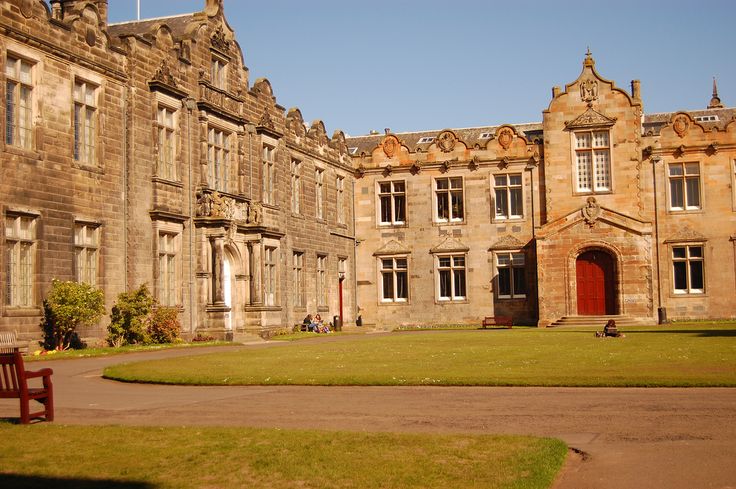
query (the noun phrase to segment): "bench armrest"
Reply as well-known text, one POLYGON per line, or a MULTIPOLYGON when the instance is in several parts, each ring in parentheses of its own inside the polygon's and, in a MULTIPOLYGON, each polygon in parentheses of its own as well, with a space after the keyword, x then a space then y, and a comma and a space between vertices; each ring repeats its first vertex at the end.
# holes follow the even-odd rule
POLYGON ((46 368, 36 371, 25 371, 25 377, 28 378, 47 377, 52 375, 54 371, 50 368, 46 368))

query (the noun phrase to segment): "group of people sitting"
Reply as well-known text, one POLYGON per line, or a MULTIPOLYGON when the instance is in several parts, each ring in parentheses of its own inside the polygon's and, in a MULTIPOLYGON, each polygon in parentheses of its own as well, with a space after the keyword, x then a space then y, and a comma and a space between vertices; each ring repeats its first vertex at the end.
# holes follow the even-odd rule
POLYGON ((330 325, 323 322, 320 315, 316 314, 314 317, 309 313, 304 319, 303 324, 307 326, 307 331, 317 333, 331 333, 330 325))

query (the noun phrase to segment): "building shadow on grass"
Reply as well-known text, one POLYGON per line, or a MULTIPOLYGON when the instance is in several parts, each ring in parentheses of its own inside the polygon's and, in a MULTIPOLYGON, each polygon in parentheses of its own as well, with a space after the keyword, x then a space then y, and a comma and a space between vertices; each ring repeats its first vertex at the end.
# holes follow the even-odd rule
POLYGON ((30 476, 10 474, 0 474, 0 487, 18 489, 155 489, 156 486, 146 482, 106 480, 80 479, 74 478, 59 478, 36 476, 30 476))
POLYGON ((637 330, 628 331, 624 328, 619 328, 620 331, 628 335, 633 335, 643 333, 657 333, 680 334, 688 334, 700 337, 736 337, 736 329, 723 329, 713 330, 691 329, 659 329, 637 330))

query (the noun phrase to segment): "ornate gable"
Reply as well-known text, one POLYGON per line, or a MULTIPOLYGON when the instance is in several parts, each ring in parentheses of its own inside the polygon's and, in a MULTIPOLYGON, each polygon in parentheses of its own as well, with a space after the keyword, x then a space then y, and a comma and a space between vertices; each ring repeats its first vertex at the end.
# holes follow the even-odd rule
POLYGON ((594 127, 610 127, 614 125, 617 119, 615 118, 610 118, 590 107, 585 112, 572 121, 566 123, 566 127, 568 130, 589 128, 594 127))
POLYGON ((494 250, 508 250, 519 249, 525 246, 525 244, 515 237, 510 235, 505 235, 490 246, 489 251, 494 250))
POLYGON ((439 244, 429 251, 434 254, 438 253, 465 252, 469 251, 469 247, 468 247, 458 240, 450 236, 448 236, 439 244))
POLYGON ((410 254, 411 250, 395 240, 391 240, 375 252, 373 256, 398 255, 403 255, 410 254))
POLYGON ((666 243, 693 242, 703 242, 708 241, 706 237, 689 227, 686 225, 677 231, 673 236, 669 238, 664 241, 666 243))

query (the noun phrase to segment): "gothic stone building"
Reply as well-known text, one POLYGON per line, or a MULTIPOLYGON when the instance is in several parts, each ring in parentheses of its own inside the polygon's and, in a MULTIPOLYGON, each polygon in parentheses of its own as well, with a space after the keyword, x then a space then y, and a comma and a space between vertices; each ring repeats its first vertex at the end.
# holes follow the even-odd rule
MULTIPOLYGON (((6 0, 0 7, 0 60, 2 75, 4 136, 0 145, 0 209, 3 221, 0 316, 0 330, 15 330, 28 339, 40 336, 41 305, 53 279, 85 281, 104 290, 108 311, 120 293, 147 284, 161 305, 177 307, 186 335, 204 334, 222 338, 262 335, 301 322, 308 312, 330 317, 343 313, 346 324, 355 320, 353 173, 344 135, 339 131, 329 138, 321 121, 306 125, 299 110, 279 107, 268 80, 249 81, 242 52, 224 16, 222 0, 207 0, 203 11, 194 14, 109 25, 106 0, 16 0, 6 0)), ((105 319, 97 327, 81 332, 84 337, 104 336, 105 319)))
POLYGON ((391 326, 424 323, 478 323, 483 316, 506 315, 518 322, 542 326, 598 320, 614 315, 624 322, 646 324, 674 318, 736 318, 736 110, 723 108, 714 85, 713 99, 705 110, 645 115, 639 81, 633 81, 629 93, 599 75, 589 52, 577 79, 562 89, 555 87, 541 123, 391 134, 377 134, 347 139, 356 169, 356 197, 357 281, 360 313, 366 322, 391 326))
MULTIPOLYGON (((598 75, 592 55, 585 56, 582 73, 563 90, 556 87, 540 123, 345 138, 339 130, 329 138, 320 120, 306 125, 299 110, 279 107, 267 79, 250 83, 242 52, 224 16, 222 0, 206 0, 203 12, 110 25, 103 0, 6 0, 0 7, 0 50, 4 135, 0 144, 0 212, 5 225, 0 245, 0 330, 16 330, 29 340, 40 335, 41 304, 53 278, 90 282, 104 290, 108 311, 119 293, 147 283, 161 305, 178 307, 185 334, 235 338, 287 328, 311 313, 387 328, 409 323, 478 323, 483 316, 510 315, 519 323, 544 325, 608 315, 638 323, 655 323, 659 318, 736 318, 736 110, 722 107, 715 90, 707 110, 644 115, 638 80, 626 91, 598 75)), ((105 320, 81 334, 103 337, 105 320)))

